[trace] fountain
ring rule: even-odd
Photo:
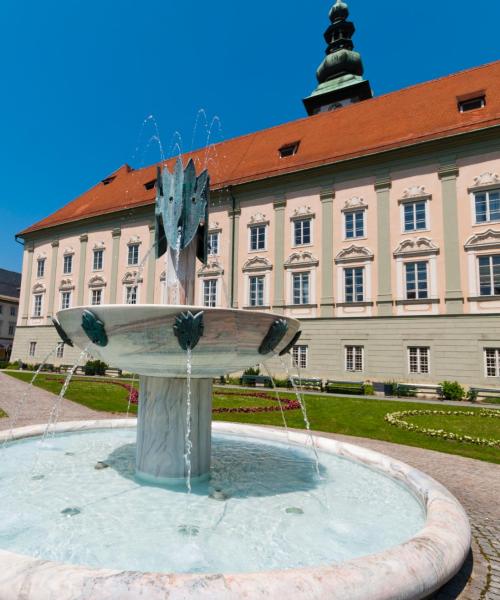
[[[307,428],[306,432],[212,422],[212,378],[236,372],[275,356],[287,354],[300,336],[300,322],[278,314],[194,306],[195,260],[207,261],[208,172],[197,175],[192,161],[185,168],[179,158],[172,174],[166,166],[158,171],[155,250],[157,258],[165,257],[167,268],[167,304],[78,307],[60,311],[54,324],[62,340],[112,365],[139,375],[139,419],[68,423],[57,423],[57,403],[47,426],[21,428],[0,436],[8,441],[0,468],[0,597],[4,600],[69,600],[95,598],[102,600],[176,599],[226,600],[267,598],[377,600],[396,598],[409,600],[427,597],[454,575],[463,564],[470,546],[470,529],[463,509],[449,492],[427,476],[398,461],[355,446],[312,435],[302,399],[296,389]],[[36,474],[32,466],[35,447]]]

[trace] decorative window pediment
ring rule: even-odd
[[[44,293],[46,292],[46,288],[43,284],[39,283],[38,283],[34,285],[32,289],[33,293],[36,294]]]
[[[432,195],[426,191],[425,186],[420,186],[416,185],[414,186],[410,186],[404,189],[403,193],[402,198],[399,199],[399,203],[411,202],[421,200],[428,200],[432,199]]]
[[[222,230],[222,228],[219,222],[215,221],[211,221],[209,224],[209,233],[220,233]]]
[[[101,288],[106,286],[106,283],[105,279],[101,276],[98,275],[94,276],[90,279],[88,284],[90,289],[91,288]]]
[[[291,220],[296,220],[308,218],[314,218],[315,214],[312,210],[310,206],[305,206],[297,208],[296,208],[291,216]]]
[[[500,176],[496,173],[491,172],[486,172],[474,178],[474,184],[470,187],[470,191],[478,191],[482,189],[486,189],[494,187],[500,187]]]
[[[367,209],[368,206],[363,197],[358,196],[354,196],[349,199],[345,201],[344,207],[342,208],[342,212],[346,212],[351,211]]]
[[[319,259],[313,256],[312,252],[295,252],[289,256],[287,260],[284,264],[285,269],[300,268],[307,267],[305,268],[316,267],[319,263]]]
[[[243,272],[257,272],[268,271],[272,270],[272,265],[268,259],[261,257],[256,256],[246,261],[242,268]]]
[[[465,246],[465,250],[478,250],[492,248],[500,248],[500,231],[489,229],[487,231],[476,234],[472,236],[466,241]]]
[[[142,242],[140,236],[139,236],[135,235],[137,236],[133,236],[128,240],[127,244],[128,246],[133,245],[141,244]]]
[[[38,254],[37,253],[36,260],[45,260],[47,258],[47,254],[46,252],[42,252]]]
[[[67,278],[60,281],[59,290],[62,291],[70,291],[74,289],[75,287],[71,279]]]
[[[222,267],[218,261],[210,261],[197,271],[198,277],[218,277],[223,275],[224,271]]]
[[[66,247],[63,253],[64,256],[70,256],[75,254],[75,251],[73,247]]]
[[[250,219],[248,225],[249,227],[257,225],[268,225],[269,223],[269,219],[267,219],[266,215],[260,212],[256,212]]]
[[[394,257],[412,255],[424,255],[439,254],[439,248],[430,238],[424,237],[416,237],[409,239],[403,240],[393,252]]]
[[[105,249],[105,242],[103,241],[99,241],[101,242],[96,242],[93,247],[93,250],[101,250]]]
[[[138,276],[138,272],[136,271],[130,271],[125,273],[124,277],[122,279],[122,283],[126,285],[134,285],[137,283],[141,283],[142,281],[142,277]]]
[[[371,261],[374,259],[374,255],[368,248],[355,245],[352,245],[338,253],[335,259],[335,263],[345,263],[367,261]]]

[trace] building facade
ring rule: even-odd
[[[500,385],[500,97],[500,61],[373,99],[358,54],[353,51],[346,4],[338,2],[331,11],[326,65],[318,70],[319,87],[305,102],[310,117],[232,140],[190,155],[198,166],[208,164],[212,188],[209,225],[210,258],[198,268],[197,301],[198,305],[272,311],[302,319],[303,335],[293,354],[310,376],[341,380],[392,380],[435,383],[450,378],[467,384]],[[20,310],[13,357],[29,363],[41,362],[59,341],[50,319],[58,310],[72,306],[114,303],[163,303],[165,295],[165,264],[154,256],[155,167],[135,170],[126,165],[65,207],[19,234],[25,244]],[[51,363],[72,363],[78,352],[60,345]]]
[[[18,314],[18,310],[21,281],[21,274],[19,273],[0,269],[0,361],[9,360],[13,344]]]

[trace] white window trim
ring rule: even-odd
[[[287,270],[287,281],[286,302],[289,307],[294,308],[299,308],[316,304],[316,268],[302,268],[299,267]],[[309,302],[306,304],[294,304],[293,283],[293,276],[301,273],[309,273]]]
[[[221,255],[221,231],[209,231],[208,236],[208,237],[210,241],[210,236],[217,236],[217,251],[218,252],[214,253],[209,252],[208,256],[213,257],[220,257]]]
[[[60,309],[62,310],[66,309],[63,306],[63,300],[64,294],[69,294],[69,300],[68,307],[65,307],[68,309],[72,307],[72,291],[68,290],[64,290],[60,292]]]
[[[476,289],[472,288],[473,293],[470,294],[474,297],[489,298],[496,296],[493,294],[481,296],[480,291],[480,274],[479,259],[486,256],[489,257],[496,255],[500,255],[500,249],[495,250],[493,249],[489,251],[470,252],[469,257],[475,261],[474,270],[474,280],[475,288]]]
[[[205,282],[212,280],[216,281],[216,307],[220,307],[221,280],[221,277],[213,276],[204,278],[200,278],[200,305],[207,308],[205,304],[205,296],[204,292]]]
[[[413,235],[431,231],[432,227],[430,215],[430,197],[423,197],[421,198],[413,198],[400,202],[400,219],[401,235]],[[409,204],[419,203],[420,202],[425,202],[425,210],[426,228],[420,229],[405,230],[404,207]]]
[[[269,290],[270,288],[270,272],[253,272],[248,274],[245,279],[245,307],[251,309],[258,309],[262,307],[258,306],[252,306],[250,303],[250,281],[251,277],[264,277],[264,282],[263,307],[268,307],[270,304]]]
[[[366,207],[361,207],[357,208],[353,208],[342,210],[343,218],[343,241],[350,242],[354,240],[358,241],[359,240],[367,239],[367,216],[368,212]],[[363,212],[363,236],[355,236],[351,238],[347,238],[347,230],[346,223],[347,215],[355,213],[357,212]]]
[[[92,257],[92,272],[100,272],[104,271],[104,266],[105,264],[104,259],[105,253],[104,248],[98,248],[93,250]],[[102,264],[101,268],[95,268],[95,256],[97,252],[101,252],[102,254]]]
[[[32,307],[32,318],[41,318],[43,317],[44,305],[44,298],[45,294],[42,292],[35,292],[34,294],[33,292]],[[35,314],[36,302],[36,296],[40,296],[41,299],[40,304],[40,314],[38,315]]]
[[[45,277],[46,273],[47,258],[38,258],[37,261],[37,273],[36,277],[37,279],[41,279]],[[43,263],[43,274],[41,275],[37,274],[39,273],[39,264],[40,264]]]
[[[129,242],[127,245],[127,266],[130,267],[134,267],[134,266],[138,267],[141,263],[140,250],[141,243],[140,241],[137,241],[133,242]],[[131,263],[130,260],[130,256],[131,248],[133,247],[137,247],[137,263]]]
[[[93,302],[93,292],[96,291],[100,291],[101,293],[101,305],[105,304],[104,303],[104,287],[100,288],[99,287],[95,288],[91,288],[89,291],[89,305],[92,306],[98,306],[100,305],[94,305]],[[125,296],[125,301],[126,299],[126,294]]]
[[[482,222],[477,222],[475,200],[475,195],[477,194],[484,193],[488,194],[491,192],[500,192],[500,185],[496,188],[492,189],[489,188],[481,189],[480,188],[470,191],[469,195],[470,197],[471,219],[472,226],[475,227],[488,226],[492,224],[496,224],[500,223],[500,219],[494,220],[489,220]]]
[[[353,344],[344,344],[344,371],[347,373],[363,373],[365,370],[365,350],[364,346],[360,344],[356,344],[352,343]],[[348,348],[361,348],[361,370],[355,370],[357,369],[349,370],[347,367],[347,358]],[[356,363],[355,356],[353,358],[353,362],[354,368]]]
[[[62,269],[63,275],[68,275],[73,274],[74,270],[74,254],[66,254],[64,255],[63,256],[63,267]],[[71,268],[69,271],[65,271],[66,259],[69,259],[71,264]]]
[[[314,219],[312,215],[306,215],[293,217],[290,220],[290,234],[292,243],[291,246],[293,249],[298,248],[303,248],[310,247],[314,245]],[[295,244],[295,224],[300,221],[304,221],[309,219],[310,223],[310,242],[303,244]]]
[[[396,261],[397,291],[397,299],[401,301],[406,301],[406,263],[423,262],[427,262],[428,264],[427,270],[428,286],[428,299],[420,299],[423,303],[426,300],[434,300],[438,298],[437,258],[437,255],[432,255],[422,256],[414,255],[412,256],[397,256]]]
[[[309,366],[309,346],[306,344],[295,344],[292,349],[292,359],[294,364],[300,369],[307,369]],[[297,349],[301,348],[305,349],[305,366],[299,365],[301,357],[301,352],[297,350],[298,357],[298,361],[295,360],[294,352],[297,347]]]
[[[363,284],[364,298],[363,302],[372,302],[372,261],[366,261],[364,262],[360,262],[345,264],[339,264],[337,267],[337,296],[341,299],[341,303],[347,304],[345,290],[345,282],[344,269],[351,268],[364,268],[363,277]],[[348,304],[357,304],[355,302]]]
[[[258,223],[254,224],[249,224],[247,230],[248,228],[248,252],[251,254],[262,252],[266,252],[268,249],[268,223]],[[255,228],[259,228],[264,226],[264,248],[253,250],[251,247],[251,230]]]
[[[430,375],[432,367],[431,362],[431,350],[430,346],[422,345],[418,345],[412,344],[407,346],[407,370],[409,375]],[[410,358],[410,348],[427,349],[427,355],[428,371],[424,373],[421,370],[421,352],[418,353],[418,371],[415,372],[411,371]]]
[[[136,288],[136,305],[140,304],[140,289],[141,287],[139,283],[135,284],[136,283],[126,283],[124,284],[123,285],[123,304],[128,305],[127,300],[127,288],[137,287]]]
[[[492,379],[496,379],[500,378],[500,348],[492,347],[484,347],[483,350],[484,377],[490,380]],[[487,350],[492,350],[496,351],[496,373],[494,376],[488,375],[487,368]]]

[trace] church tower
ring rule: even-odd
[[[348,20],[349,14],[348,5],[341,0],[337,0],[335,4],[330,11],[329,16],[331,23],[324,35],[327,45],[326,56],[317,71],[317,77],[319,84],[312,94],[303,101],[308,114],[312,115],[337,109],[352,103],[368,99],[373,96],[369,81],[363,78],[364,70],[360,54],[354,50],[352,38],[355,31],[355,25]]]

